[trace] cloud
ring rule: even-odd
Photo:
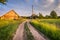
[[[52,3],[56,0],[41,0],[42,2],[49,3],[47,2]],[[38,3],[40,0],[34,0],[34,2]]]
[[[26,0],[24,1],[29,2],[31,0]]]
[[[39,5],[46,8],[47,7],[52,6],[50,5],[54,4],[55,0],[34,0],[34,3],[39,6]]]
[[[45,0],[51,3],[52,3],[56,0]]]
[[[52,5],[53,3],[54,5],[55,0],[46,0],[45,3],[44,7],[48,7]]]
[[[33,3],[38,3],[39,0],[26,0],[24,1],[29,2],[33,1]]]
[[[60,7],[60,0],[57,1],[59,1],[58,6],[59,9]]]
[[[34,0],[35,3],[38,3],[39,0]]]
[[[58,5],[59,10],[60,9],[60,5]]]
[[[56,10],[60,10],[60,0],[58,0],[58,4],[57,5]]]

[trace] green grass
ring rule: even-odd
[[[42,22],[38,20],[32,20],[30,23],[39,31],[43,33],[44,35],[48,37],[52,40],[60,40],[60,29],[56,27],[56,25],[45,22],[44,21]],[[47,19],[46,18],[46,20],[47,20]]]
[[[24,20],[0,20],[0,40],[12,40],[13,37],[15,32],[18,27],[18,25]]]
[[[37,19],[39,22],[43,22],[51,24],[56,25],[57,28],[60,28],[60,19],[39,19],[41,20]]]
[[[46,22],[48,23],[55,24],[53,23],[58,24],[56,23],[60,24],[60,19],[42,19],[38,21],[42,22]]]
[[[34,40],[34,38],[28,27],[27,22],[26,22],[24,26],[25,26],[24,29],[24,40]]]

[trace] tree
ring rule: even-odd
[[[0,3],[5,4],[7,1],[8,0],[0,0]]]
[[[48,15],[46,15],[45,18],[50,19],[48,18],[52,18]]]
[[[39,17],[35,14],[33,14],[32,13],[31,18],[35,19]]]
[[[60,19],[60,16],[57,17]]]
[[[57,15],[55,11],[52,11],[50,14],[51,18],[57,18]]]
[[[39,18],[44,18],[44,17],[40,12],[39,14]]]

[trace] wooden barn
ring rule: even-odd
[[[1,15],[1,19],[12,19],[16,20],[19,19],[19,15],[13,10],[12,10],[8,12],[2,16]]]

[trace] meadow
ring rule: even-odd
[[[16,30],[18,27],[20,23],[24,21],[25,20],[21,19],[19,20],[0,20],[0,40],[12,40],[12,39],[15,34]]]
[[[36,19],[38,20],[33,20],[30,22],[38,31],[39,32],[43,33],[43,34],[51,40],[60,40],[60,29],[58,25],[60,24],[60,19]]]

